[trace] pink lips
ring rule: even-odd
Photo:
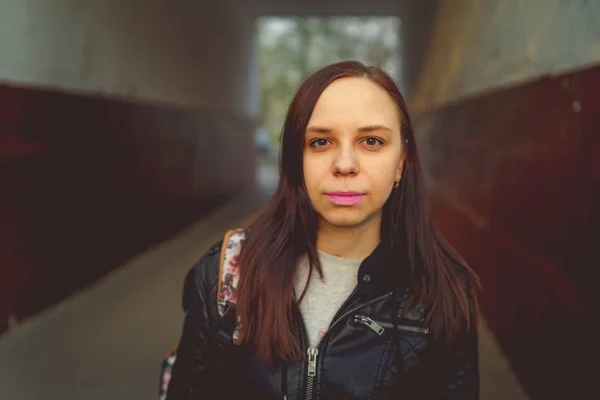
[[[360,202],[365,196],[363,193],[347,192],[335,192],[331,193],[327,193],[326,196],[329,200],[335,204],[340,205],[349,206],[354,205]]]

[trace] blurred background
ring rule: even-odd
[[[484,286],[481,341],[482,399],[552,399],[596,397],[600,296],[598,288],[600,205],[600,0],[324,0],[224,0],[217,2],[197,0],[0,0],[0,399],[144,399],[157,397],[160,361],[182,332],[181,292],[186,271],[229,227],[246,226],[265,204],[276,185],[280,133],[287,106],[302,81],[319,66],[348,58],[383,67],[396,81],[406,97],[413,118],[435,218],[442,231],[479,274]]]

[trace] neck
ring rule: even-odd
[[[369,256],[378,245],[380,241],[380,217],[362,225],[351,227],[344,227],[334,226],[321,221],[318,232],[316,245],[318,249],[324,252],[338,257],[358,259],[364,259]]]

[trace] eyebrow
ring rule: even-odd
[[[357,130],[360,132],[371,132],[381,130],[392,132],[393,131],[389,128],[383,125],[369,125],[361,127]],[[308,132],[321,133],[331,133],[333,129],[329,128],[320,126],[309,126],[306,131]]]

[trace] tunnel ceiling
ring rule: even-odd
[[[242,0],[230,0],[234,3],[251,11],[257,16],[278,16],[289,15],[298,16],[321,15],[393,15],[400,16],[404,5],[410,2],[403,0],[372,0],[370,1],[358,0],[254,0],[246,1]]]

